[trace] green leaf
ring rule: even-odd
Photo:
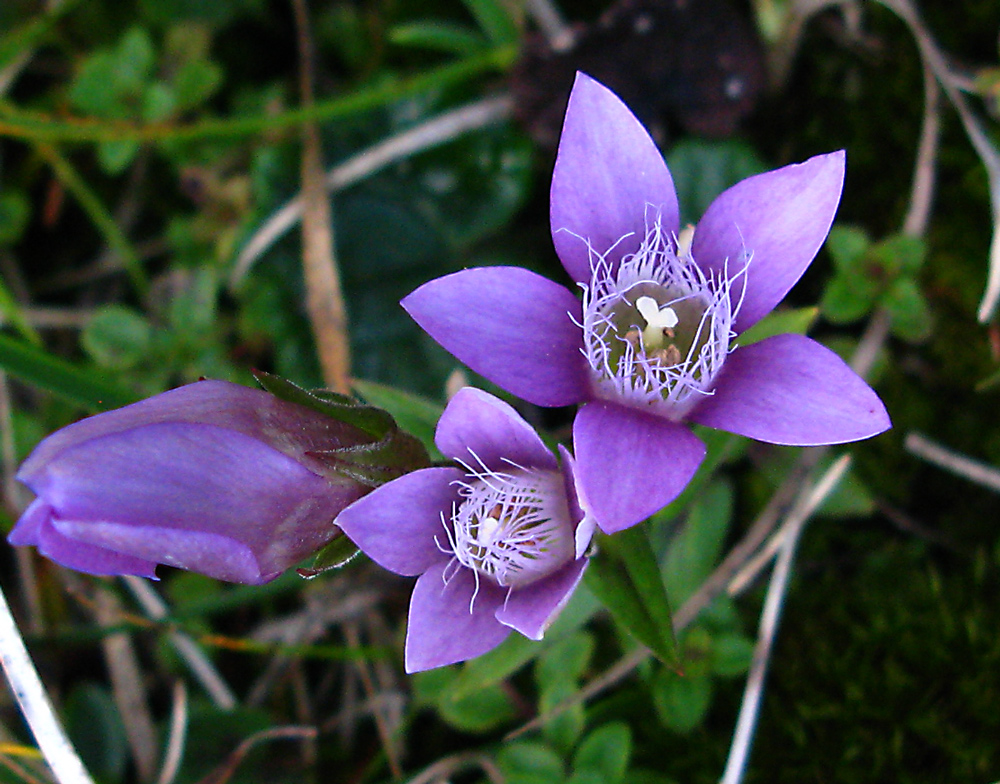
[[[177,111],[182,112],[188,111],[198,106],[210,98],[216,91],[222,83],[223,77],[222,69],[213,62],[202,59],[195,59],[185,62],[180,68],[172,81],[172,85]]]
[[[754,641],[744,635],[736,633],[723,633],[712,638],[712,672],[721,677],[737,677],[748,671],[753,657],[754,647]]]
[[[921,238],[897,233],[882,240],[871,247],[869,255],[886,273],[889,278],[901,274],[916,274],[923,265],[927,252],[927,246]]]
[[[67,732],[78,750],[88,770],[101,781],[110,782],[122,781],[129,758],[129,748],[124,726],[113,699],[103,687],[91,682],[82,682],[73,688],[66,701],[64,711]]]
[[[667,669],[661,669],[654,678],[652,690],[653,701],[658,715],[663,726],[681,734],[687,734],[701,724],[711,702],[713,687],[711,678],[707,675],[697,676],[681,676]]]
[[[890,314],[890,329],[893,334],[902,339],[914,343],[920,343],[931,336],[933,325],[933,319],[928,305],[915,280],[910,277],[901,277],[895,281],[881,299],[881,304]]]
[[[25,317],[21,308],[11,293],[6,287],[2,278],[0,278],[0,326],[6,321],[21,333],[22,337],[34,346],[42,346],[42,341],[40,335],[28,321]]]
[[[30,218],[31,211],[28,199],[22,191],[8,188],[0,192],[0,245],[12,245],[19,240]]]
[[[466,7],[475,18],[480,27],[494,45],[513,44],[519,42],[520,32],[517,23],[509,11],[510,5],[498,0],[462,0]]]
[[[683,223],[695,223],[714,199],[727,188],[748,177],[765,171],[768,167],[751,146],[743,142],[734,140],[712,141],[700,139],[686,139],[677,143],[668,153],[666,158],[677,189]]]
[[[447,696],[438,703],[438,710],[442,718],[454,727],[463,731],[473,733],[484,733],[489,732],[510,721],[516,716],[516,712],[505,690],[499,684],[487,688],[458,700],[451,699]]]
[[[122,173],[132,162],[140,150],[140,146],[137,142],[126,140],[116,141],[103,142],[98,145],[98,160],[103,171],[110,175],[116,175]]]
[[[842,273],[831,278],[824,291],[820,304],[824,317],[833,324],[848,324],[867,316],[875,306],[878,290],[876,286],[869,281],[861,279],[852,279]]]
[[[564,766],[561,758],[553,749],[541,742],[521,741],[504,745],[497,754],[497,763],[508,782],[520,780],[524,777],[537,777],[539,781],[554,784],[561,782],[564,776]]]
[[[392,44],[460,55],[467,55],[482,51],[487,47],[488,43],[479,32],[462,25],[434,20],[407,23],[396,26],[389,31],[388,38]]]
[[[0,366],[18,378],[56,395],[91,412],[96,412],[119,407],[135,402],[135,397],[128,391],[109,384],[88,370],[83,369],[21,341],[0,334]]]
[[[592,769],[600,772],[603,780],[609,784],[616,784],[624,780],[631,754],[631,733],[628,726],[622,722],[611,722],[595,729],[583,739],[573,758],[573,770]]]
[[[702,492],[693,504],[681,529],[672,539],[663,560],[663,578],[669,593],[675,602],[682,603],[695,591],[708,576],[720,558],[729,528],[733,507],[733,493],[730,484],[723,480],[715,480]]]
[[[818,316],[819,309],[815,307],[804,307],[795,309],[782,309],[774,311],[740,335],[738,341],[742,347],[776,335],[785,334],[806,334]]]
[[[148,358],[153,335],[152,327],[143,315],[129,307],[118,305],[109,305],[98,309],[81,333],[81,344],[96,363],[104,367],[118,369],[134,367]]]
[[[824,501],[817,511],[818,514],[842,518],[851,517],[857,518],[866,517],[874,513],[876,509],[876,502],[873,494],[857,475],[853,468],[849,468],[846,474]],[[828,467],[831,461],[827,460],[820,464]]]
[[[856,274],[863,271],[865,256],[871,244],[867,234],[862,229],[852,226],[836,225],[831,228],[826,241],[826,246],[838,271],[849,276]]]
[[[586,576],[587,583],[616,620],[666,664],[674,667],[678,664],[670,604],[658,565],[645,530],[642,526],[635,526],[612,536],[600,536],[598,540],[598,553],[592,558]]]
[[[577,701],[558,715],[546,720],[542,727],[543,737],[565,755],[576,745],[585,725],[585,708],[581,701]],[[564,679],[547,684],[540,684],[539,713],[543,716],[549,713],[559,704],[580,694],[578,684]]]
[[[547,647],[540,656],[535,671],[537,683],[545,685],[560,680],[578,681],[583,675],[590,662],[595,646],[593,635],[581,630]]]

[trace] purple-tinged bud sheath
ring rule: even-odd
[[[155,567],[161,563],[236,582],[258,584],[271,580],[312,553],[341,532],[332,522],[341,510],[370,490],[370,485],[334,473],[314,454],[355,447],[372,440],[362,429],[260,391],[221,381],[200,381],[70,425],[43,440],[24,463],[16,477],[37,494],[8,537],[12,545],[35,545],[41,553],[64,566],[97,575],[128,574],[155,577]]]

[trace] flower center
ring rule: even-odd
[[[463,565],[495,580],[500,586],[515,588],[532,583],[552,573],[575,557],[574,534],[561,476],[555,472],[530,470],[512,466],[510,473],[470,469],[466,480],[458,482],[460,500],[452,512],[451,527],[445,526],[454,557]]]
[[[731,328],[740,304],[733,305],[730,295],[733,284],[745,274],[746,264],[733,277],[705,275],[695,264],[690,252],[694,229],[688,228],[678,237],[666,237],[657,221],[650,227],[638,251],[622,260],[615,271],[601,256],[596,262],[590,285],[584,288],[584,351],[591,368],[594,388],[597,396],[655,410],[660,414],[678,421],[694,407],[702,395],[710,394],[734,336]]]

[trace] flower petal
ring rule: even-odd
[[[578,325],[582,318],[581,302],[564,287],[525,269],[510,267],[488,267],[469,269],[430,281],[403,299],[401,304],[420,326],[447,350],[472,369],[520,398],[541,406],[570,405],[586,398],[588,387],[582,350],[582,331]]]
[[[26,510],[8,537],[9,542],[15,546],[34,545],[42,555],[68,568],[96,575],[110,575],[129,574],[156,579],[155,567],[157,563],[122,554],[68,538],[54,528],[52,521],[52,509],[44,499],[38,498]]]
[[[157,423],[96,437],[62,450],[59,459],[36,468],[26,480],[30,487],[51,506],[58,529],[64,536],[145,560],[171,564],[222,579],[254,583],[269,579],[313,552],[337,533],[332,521],[338,511],[366,491],[354,482],[338,486],[316,475],[291,458],[250,437],[225,428],[202,424]]]
[[[564,445],[559,444],[558,448],[562,465],[564,486],[571,520],[575,522],[574,542],[575,558],[579,559],[587,552],[596,529],[596,521],[592,513],[583,507],[575,458]]]
[[[593,513],[601,530],[610,534],[637,524],[669,503],[684,489],[705,456],[705,448],[701,441],[682,425],[651,414],[605,401],[594,401],[581,408],[574,423],[573,437],[579,483],[582,491],[584,507]]]
[[[356,545],[380,566],[401,575],[416,576],[440,562],[446,562],[449,558],[438,546],[437,541],[447,542],[441,517],[442,513],[449,514],[458,494],[451,483],[465,476],[459,469],[438,467],[419,470],[405,475],[380,487],[343,510],[334,521]]]
[[[712,203],[697,225],[692,246],[693,259],[703,271],[724,275],[734,276],[743,266],[745,253],[751,254],[743,302],[735,323],[736,332],[743,332],[775,307],[798,280],[815,256],[827,236],[839,203],[844,179],[845,152],[838,151],[746,179],[725,191]],[[733,285],[732,299],[737,300],[744,289],[739,278]]]
[[[303,407],[283,401],[266,392],[223,381],[205,380],[180,387],[128,406],[84,419],[58,431],[42,441],[20,468],[18,478],[30,485],[32,476],[64,450],[88,440],[151,424],[171,422],[212,425],[232,430],[257,439],[290,456],[301,460],[303,454],[310,449],[326,449],[358,443],[362,434],[357,429],[311,411]]]
[[[714,393],[690,413],[689,420],[774,444],[806,446],[843,443],[871,437],[889,428],[891,424],[884,406],[874,391],[833,352],[809,338],[791,333],[772,337],[752,345],[738,348],[727,358]]]
[[[532,427],[507,403],[484,391],[469,386],[458,391],[449,402],[438,423],[435,439],[437,446],[446,457],[459,460],[473,467],[478,461],[495,471],[509,469],[509,461],[526,468],[558,469],[557,460]]]
[[[510,629],[498,622],[494,616],[506,597],[506,592],[487,578],[480,578],[477,590],[475,573],[460,567],[445,586],[443,574],[450,564],[443,562],[433,566],[418,579],[411,598],[405,649],[405,667],[407,674],[463,661],[478,656],[492,649],[508,636]]]
[[[623,255],[636,252],[645,235],[647,221],[659,216],[665,232],[676,233],[679,225],[678,203],[672,179],[662,156],[646,130],[622,101],[608,89],[585,74],[578,73],[569,99],[551,185],[550,217],[553,239],[557,253],[570,276],[579,283],[589,283],[591,276],[591,249],[598,254],[605,254],[614,246],[607,259],[616,264]]]
[[[163,526],[141,525],[111,521],[54,519],[51,526],[59,535],[76,544],[89,544],[102,549],[201,573],[217,579],[247,584],[262,584],[276,577],[293,562],[276,569],[272,564],[262,565],[248,545],[231,537],[207,531],[177,529]]]
[[[496,612],[495,618],[505,625],[534,640],[541,640],[545,632],[568,601],[582,578],[588,562],[587,558],[580,558],[571,562],[553,574],[539,581],[512,591],[506,601]]]

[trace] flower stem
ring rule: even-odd
[[[14,695],[43,755],[51,768],[59,784],[94,784],[58,720],[51,703],[26,648],[2,591],[0,589],[0,660]]]

